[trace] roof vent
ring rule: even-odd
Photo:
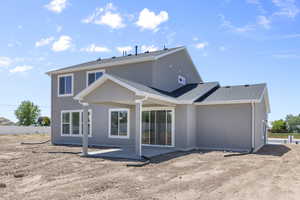
[[[246,87],[247,87],[251,86],[248,84],[243,85]]]
[[[116,57],[117,56],[113,56],[112,59],[115,59]]]
[[[230,86],[225,86],[225,88],[230,88]]]
[[[145,51],[144,53],[149,53],[149,51]]]

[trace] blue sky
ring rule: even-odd
[[[204,81],[219,81],[223,85],[247,84],[266,82],[268,86],[271,106],[270,120],[282,118],[287,114],[300,114],[299,100],[300,70],[300,2],[295,0],[232,0],[188,1],[158,0],[146,1],[131,0],[126,1],[116,0],[111,1],[99,0],[45,0],[41,1],[31,0],[22,1],[18,0],[3,1],[0,10],[0,89],[2,93],[0,100],[0,115],[16,121],[14,111],[19,103],[23,100],[31,100],[41,107],[43,115],[50,115],[50,78],[44,73],[54,68],[63,67],[103,57],[119,56],[123,50],[131,50],[135,44],[143,50],[149,50],[162,49],[164,44],[168,47],[186,45]]]

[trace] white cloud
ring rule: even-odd
[[[39,47],[47,45],[51,43],[54,39],[54,37],[50,37],[46,38],[43,38],[36,42],[35,45],[37,47]]]
[[[169,18],[168,14],[166,11],[162,11],[158,14],[157,15],[153,12],[146,8],[145,8],[140,12],[138,20],[136,23],[137,25],[143,29],[148,29],[156,31],[158,30],[158,26],[162,23],[167,21]]]
[[[96,52],[110,52],[110,49],[106,48],[108,47],[98,46],[94,44],[89,45],[88,47],[80,49],[82,50],[80,51],[91,52],[89,53]]]
[[[150,52],[159,50],[157,49],[159,48],[153,45],[148,45],[150,46],[144,45],[143,45],[142,44],[141,49],[142,52],[149,51]]]
[[[133,49],[131,46],[122,46],[120,47],[116,47],[117,51],[120,51],[118,52],[123,53],[125,50],[127,53]]]
[[[63,26],[57,26],[56,30],[59,34],[62,30],[63,28]]]
[[[8,66],[12,64],[12,60],[8,57],[0,57],[0,67],[4,67]]]
[[[298,7],[296,5],[295,0],[272,0],[273,4],[280,9],[272,15],[283,16],[290,18],[294,18],[298,15],[300,11]]]
[[[125,26],[122,21],[123,21],[123,20],[120,14],[116,13],[112,13],[109,11],[107,12],[103,15],[100,18],[100,20],[96,20],[95,23],[95,24],[99,24],[106,25],[114,29],[118,29],[123,27]]]
[[[86,18],[82,20],[81,19],[82,23],[92,23],[97,24],[106,25],[114,29],[117,29],[125,27],[125,24],[123,23],[123,19],[121,15],[119,13],[115,12],[117,9],[112,3],[108,3],[105,7],[101,8],[96,8],[95,12]]]
[[[193,39],[192,37],[193,41],[198,41],[200,39],[197,37],[193,37]]]
[[[24,72],[32,69],[33,67],[32,66],[24,65],[22,66],[18,66],[10,70],[10,73]]]
[[[208,43],[207,42],[201,42],[203,43],[198,43],[194,46],[198,49],[203,49],[208,46]]]
[[[239,27],[232,25],[232,23],[228,20],[225,19],[224,15],[220,15],[220,17],[222,21],[221,27],[222,27],[232,32],[239,33],[243,33],[253,31],[255,29],[255,25],[250,25],[250,24]]]
[[[47,8],[47,9],[56,13],[60,13],[66,8],[67,4],[67,0],[53,0],[48,4],[44,6]]]
[[[72,38],[70,36],[64,35],[63,36],[59,36],[61,37],[56,41],[54,42],[52,46],[52,50],[57,52],[62,51],[64,51],[70,48],[71,46]]]
[[[271,27],[270,23],[271,25],[271,20],[269,19],[265,16],[258,16],[257,19],[257,23],[262,26],[266,29],[270,29]]]

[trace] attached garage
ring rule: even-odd
[[[209,105],[197,106],[197,144],[199,148],[206,149],[235,150],[234,151],[246,151],[251,149],[251,104],[229,104],[227,105]]]
[[[234,86],[220,87],[210,95],[204,98],[197,100],[196,116],[197,122],[197,147],[201,149],[212,149],[238,151],[257,151],[265,144],[266,140],[267,115],[270,111],[268,99],[268,95],[265,84],[257,84],[255,85],[248,85]]]

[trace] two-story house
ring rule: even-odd
[[[51,96],[52,104],[52,111],[51,140],[53,144],[74,144],[83,145],[85,154],[88,145],[130,147],[135,147],[137,156],[143,155],[143,146],[174,148],[182,150],[195,149],[214,149],[240,151],[257,151],[266,141],[266,130],[267,116],[270,111],[268,93],[266,84],[243,85],[222,87],[218,82],[203,82],[186,48],[181,47],[150,52],[138,53],[98,60],[47,72],[51,76],[52,86]]]

